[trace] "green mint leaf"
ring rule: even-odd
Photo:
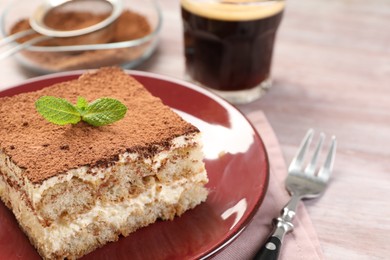
[[[123,118],[127,111],[127,107],[117,100],[110,98],[100,98],[89,104],[87,100],[82,97],[78,97],[76,107],[64,99],[48,96],[43,96],[36,101],[35,104],[37,111],[46,119],[50,122],[60,125],[71,124],[75,124],[82,120],[94,126],[100,126],[110,124]]]
[[[78,97],[76,105],[76,109],[77,107],[82,115],[83,113],[86,109],[88,106],[88,102],[85,98],[81,97]]]
[[[60,125],[71,124],[76,124],[81,120],[81,116],[79,112],[76,107],[75,107],[70,103],[67,100],[50,96],[44,96],[35,101],[35,106],[38,112],[47,120],[52,123]]]
[[[110,124],[123,118],[127,111],[127,107],[119,101],[115,99],[109,98],[101,98],[96,100],[89,104],[82,116],[82,120],[94,126],[100,126]]]

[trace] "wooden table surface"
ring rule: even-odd
[[[283,21],[278,34],[273,66],[274,85],[264,97],[250,104],[238,106],[246,114],[256,110],[264,111],[278,137],[287,162],[292,158],[302,137],[308,128],[312,128],[336,135],[339,142],[334,173],[330,187],[321,199],[305,202],[318,235],[326,259],[389,259],[390,255],[390,60],[390,0],[374,0],[370,1],[358,0],[289,0]],[[154,72],[184,79],[184,63],[182,43],[182,28],[178,0],[159,0],[163,11],[164,21],[159,48],[153,57],[136,69]],[[18,66],[12,58],[0,62],[0,90],[34,75]],[[5,0],[0,0],[0,8],[4,8]]]

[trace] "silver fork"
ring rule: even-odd
[[[304,169],[303,167],[305,155],[309,147],[313,136],[314,132],[311,128],[304,138],[296,155],[293,159],[288,169],[288,175],[285,182],[286,188],[289,192],[291,196],[291,199],[283,209],[280,216],[275,221],[275,228],[273,232],[256,255],[254,259],[259,260],[277,259],[279,254],[283,239],[286,233],[293,231],[294,227],[292,221],[296,213],[296,209],[299,201],[302,199],[309,199],[317,197],[323,193],[329,180],[332,170],[335,157],[337,142],[335,136],[332,136],[331,145],[323,165],[317,173],[316,167],[319,156],[325,137],[324,133],[320,133],[320,139],[316,147],[313,155],[308,165]]]

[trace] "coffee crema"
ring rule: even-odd
[[[269,79],[275,35],[281,20],[285,4],[284,1],[257,2],[249,1],[239,1],[240,4],[223,2],[182,0],[181,6],[184,29],[185,55],[187,72],[193,80],[207,87],[221,91],[237,91],[250,89]]]
[[[274,15],[284,10],[285,5],[285,1],[271,1],[271,2],[243,0],[219,1],[203,1],[181,0],[181,6],[188,11],[195,15],[201,16],[206,18],[219,20],[230,21],[241,21],[266,18]]]

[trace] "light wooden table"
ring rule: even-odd
[[[390,0],[374,0],[370,1],[358,0],[289,0],[282,25],[279,31],[273,67],[274,85],[262,99],[247,105],[238,106],[245,113],[261,109],[265,112],[278,137],[287,161],[291,159],[297,148],[299,141],[309,127],[337,136],[339,143],[333,178],[330,187],[321,199],[306,203],[325,255],[329,259],[390,259],[390,57]],[[184,64],[182,44],[182,31],[178,1],[168,0],[160,0],[164,16],[164,21],[159,48],[153,57],[137,69],[154,72],[184,79]],[[33,75],[17,66],[12,59],[0,62],[0,89],[19,82]],[[0,0],[0,8],[4,6],[4,0]]]

